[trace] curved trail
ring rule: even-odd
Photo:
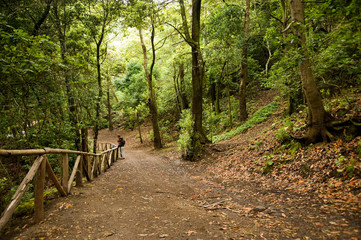
[[[55,199],[45,207],[45,220],[37,225],[29,225],[30,219],[26,220],[10,235],[4,239],[79,239],[83,240],[100,239],[108,240],[161,239],[181,240],[186,239],[203,240],[214,239],[218,240],[245,239],[346,239],[357,240],[361,230],[358,224],[342,212],[333,211],[333,206],[319,201],[312,195],[299,196],[285,191],[265,188],[258,183],[246,182],[237,182],[233,185],[222,184],[222,180],[209,177],[200,163],[187,163],[180,161],[174,153],[150,152],[139,147],[134,132],[111,131],[103,130],[99,136],[99,142],[114,142],[118,133],[126,138],[125,154],[126,158],[115,162],[110,169],[92,182],[86,182],[83,187],[75,187],[71,196]],[[326,208],[331,210],[326,212]]]
[[[65,198],[58,198],[50,206],[46,207],[46,219],[40,224],[27,227],[14,239],[153,239],[165,238],[170,239],[230,239],[227,233],[214,221],[220,218],[224,221],[228,218],[226,214],[219,215],[202,207],[195,199],[195,194],[199,195],[199,183],[190,179],[176,163],[142,150],[130,149],[125,152],[126,158],[118,161],[105,173],[90,183],[85,183],[83,187],[75,188],[73,194]]]

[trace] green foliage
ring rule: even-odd
[[[223,98],[220,102],[221,107],[222,106],[227,106],[224,110],[217,114],[214,110],[215,109],[211,109],[212,106],[206,105],[204,108],[204,124],[205,128],[207,131],[210,139],[215,135],[219,134],[224,131],[231,128],[230,122],[229,111],[228,99],[227,98]],[[231,96],[231,107],[232,123],[234,124],[237,120],[239,116],[238,109],[239,103],[237,99],[235,97]]]
[[[6,187],[6,182],[8,181],[6,177],[4,177],[0,179],[0,192],[2,192]]]
[[[252,150],[258,149],[265,143],[261,140],[257,141],[251,141],[249,145],[249,149]]]
[[[30,215],[34,212],[34,198],[32,198],[25,201],[23,202],[15,209],[14,214],[15,216],[19,216]]]
[[[355,172],[355,164],[358,162],[354,159],[350,159],[346,157],[341,154],[339,154],[335,157],[337,157],[335,160],[335,165],[337,168],[337,175],[347,178],[351,178],[354,176]]]
[[[171,129],[173,125],[169,120],[161,120],[159,123],[160,130],[163,144],[165,142],[169,142],[171,139],[171,134],[170,136]]]
[[[262,172],[263,174],[267,174],[267,173],[271,172],[274,166],[274,163],[272,159],[273,159],[274,155],[267,155],[263,157],[266,159],[265,165],[262,168]]]
[[[181,119],[178,122],[178,127],[180,128],[180,132],[179,139],[177,142],[181,152],[183,153],[192,151],[191,138],[193,133],[193,129],[192,127],[193,123],[190,111],[189,109],[186,109],[182,111]]]
[[[130,129],[134,129],[135,125],[135,115],[137,111],[139,119],[141,123],[148,114],[149,116],[149,110],[146,105],[147,93],[147,83],[146,83],[144,70],[140,64],[136,62],[129,62],[127,66],[126,70],[122,78],[118,78],[114,81],[121,104],[123,123],[123,127]]]
[[[212,141],[217,142],[223,140],[228,139],[238,134],[247,130],[248,129],[253,127],[262,122],[266,121],[270,115],[274,113],[279,107],[279,103],[273,102],[272,103],[263,107],[259,110],[252,116],[243,124],[237,128],[231,131],[222,134],[217,136]]]
[[[147,85],[144,71],[142,67],[139,63],[131,62],[127,64],[126,72],[123,77],[119,79],[119,78],[115,80],[115,86],[118,91],[120,96],[120,100],[123,106],[123,108],[128,107],[135,108],[142,103],[146,102],[147,94]]]
[[[297,50],[293,48],[290,48],[286,56],[280,51],[276,51],[273,56],[273,58],[279,60],[273,64],[270,70],[268,78],[265,78],[263,84],[265,87],[269,87],[274,88],[280,90],[281,94],[285,99],[297,93],[301,88],[301,82],[297,66],[299,61],[301,57]]]
[[[283,143],[279,146],[276,149],[276,151],[281,153],[281,152],[291,156],[295,154],[301,148],[301,144],[298,142],[294,140],[288,140],[288,141]]]
[[[286,129],[285,128],[282,128],[278,129],[276,137],[279,142],[282,143],[288,142],[290,140],[290,136]]]
[[[22,200],[18,207],[15,209],[14,214],[15,216],[19,216],[30,215],[34,212],[34,201],[33,194],[28,196],[25,195]],[[50,197],[52,198],[54,195],[58,193],[57,189],[53,188],[52,189],[48,189],[44,191],[44,198],[46,199]]]
[[[207,25],[206,34],[207,38],[219,39],[220,41],[224,41],[225,43],[236,42],[242,32],[241,26],[243,21],[243,13],[241,7],[237,5],[225,5],[221,4],[212,11],[211,16],[208,20]]]

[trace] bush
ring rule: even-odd
[[[180,148],[181,153],[192,152],[191,140],[192,132],[193,134],[193,129],[192,127],[193,123],[190,110],[186,109],[182,111],[181,118],[178,122],[178,125],[180,129],[179,141],[178,139],[177,143]]]
[[[286,130],[286,128],[282,128],[278,129],[276,136],[277,140],[282,144],[287,142],[291,139],[289,134]]]

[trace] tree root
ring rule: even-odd
[[[311,125],[308,131],[303,137],[290,136],[290,137],[303,145],[308,145],[312,143],[325,142],[329,142],[334,140],[338,138],[342,138],[348,140],[361,135],[361,124],[354,119],[350,119],[346,120],[337,120],[328,122],[327,125],[322,128],[318,129],[314,128],[313,130]]]

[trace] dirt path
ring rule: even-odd
[[[91,183],[87,184],[73,195],[53,205],[51,209],[47,212],[47,216],[44,222],[38,226],[33,226],[25,230],[17,239],[38,239],[42,238],[48,239],[157,239],[166,237],[172,239],[197,239],[201,238],[208,239],[217,238],[216,235],[222,236],[222,232],[216,227],[209,229],[209,222],[213,215],[195,205],[190,199],[197,189],[194,183],[182,174],[174,171],[171,166],[164,164],[161,159],[139,150],[127,150],[126,159],[116,162],[112,168],[102,176]]]
[[[125,160],[119,160],[105,173],[90,183],[85,183],[83,188],[75,188],[71,196],[57,199],[46,208],[46,218],[41,224],[29,226],[25,225],[18,235],[12,237],[11,239],[153,239],[165,238],[170,239],[230,239],[240,234],[229,233],[219,224],[224,222],[235,223],[227,214],[213,212],[199,205],[199,201],[194,200],[204,186],[197,181],[193,180],[183,171],[179,161],[169,161],[169,159],[160,157],[144,150],[138,150],[133,148],[137,143],[132,140],[133,136],[128,136],[126,155]],[[103,132],[100,138],[103,142],[116,139],[116,133]]]
[[[174,153],[153,153],[139,148],[134,133],[103,131],[100,136],[101,142],[115,142],[118,132],[126,138],[126,159],[117,161],[105,174],[80,188],[75,188],[72,196],[56,199],[46,207],[46,218],[40,225],[22,226],[18,234],[9,239],[123,239],[127,240],[142,239],[250,239],[356,239],[360,235],[358,223],[350,222],[345,215],[328,209],[311,196],[294,196],[271,189],[265,189],[255,183],[240,183],[236,186],[227,186],[208,177],[198,164],[182,162]]]

